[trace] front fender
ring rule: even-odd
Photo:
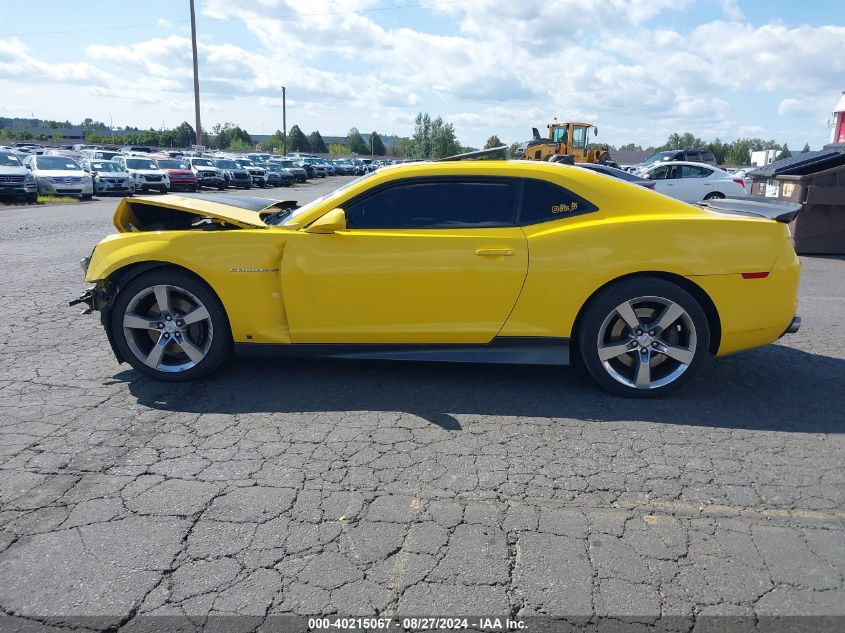
[[[207,231],[169,231],[115,234],[106,238],[98,244],[91,257],[86,273],[86,281],[96,284],[115,280],[115,275],[128,267],[140,265],[174,265],[194,274],[208,285],[219,297],[227,313],[235,342],[257,342],[282,343],[290,341],[281,288],[280,265],[287,232],[257,229],[253,230]]]

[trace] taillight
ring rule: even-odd
[[[745,182],[743,179],[739,179],[737,178],[732,181],[738,184],[744,189],[745,187]]]
[[[757,279],[766,278],[769,274],[769,272],[749,272],[747,273],[742,273],[743,279]]]

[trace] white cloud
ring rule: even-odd
[[[845,26],[790,26],[780,22],[755,26],[745,21],[738,1],[714,0],[706,4],[716,19],[683,29],[666,27],[694,5],[692,0],[477,0],[450,4],[429,0],[427,5],[437,20],[450,19],[452,27],[432,32],[402,19],[402,12],[371,11],[396,5],[378,0],[206,0],[199,16],[240,35],[200,34],[199,51],[204,110],[248,126],[279,113],[281,84],[288,86],[288,109],[302,126],[335,134],[355,124],[364,129],[382,124],[396,125],[403,134],[410,131],[415,110],[425,110],[450,120],[476,144],[500,130],[526,138],[531,126],[542,126],[552,117],[594,120],[618,142],[659,143],[668,132],[687,130],[701,136],[716,134],[731,137],[759,125],[765,116],[818,119],[825,95],[838,89],[845,72]],[[163,35],[120,45],[89,45],[84,59],[57,64],[44,62],[17,40],[0,41],[0,79],[75,84],[100,97],[172,107],[176,112],[190,111],[192,84],[190,39],[162,19]]]

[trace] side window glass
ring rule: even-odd
[[[700,162],[701,158],[701,156],[700,152],[695,151],[693,152],[687,152],[686,155],[686,160],[692,162]]]
[[[525,178],[520,216],[520,225],[526,225],[549,221],[596,211],[597,207],[588,201],[562,187],[546,181]]]
[[[567,143],[567,127],[558,127],[553,130],[553,139],[552,137],[553,142],[558,143],[562,141]]]
[[[475,228],[512,226],[516,202],[517,185],[510,181],[483,180],[471,181],[411,182],[394,186],[377,192],[345,207],[347,226],[352,229],[433,228]]]
[[[587,128],[583,127],[574,127],[573,132],[573,140],[572,144],[573,148],[577,148],[582,149],[586,147]]]
[[[668,176],[669,167],[665,166],[662,166],[655,169],[649,174],[649,178],[653,180],[662,180],[667,178]]]

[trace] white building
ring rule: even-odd
[[[751,165],[757,167],[763,167],[768,165],[777,160],[778,156],[781,152],[781,150],[770,149],[772,150],[751,151]]]

